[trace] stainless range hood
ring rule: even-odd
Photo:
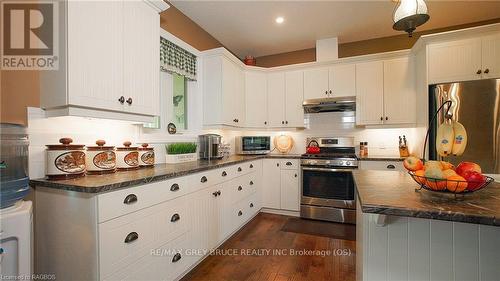
[[[307,113],[335,112],[355,111],[355,103],[356,97],[351,97],[327,98],[305,100],[303,103],[304,112]]]

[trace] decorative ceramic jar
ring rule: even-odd
[[[116,150],[116,166],[118,170],[131,170],[139,168],[139,155],[138,148],[136,147],[132,147],[130,141],[127,141],[123,143],[123,147],[117,147]]]
[[[153,166],[155,163],[155,157],[154,148],[150,147],[149,148],[147,143],[143,143],[138,149],[139,155],[139,165],[142,167]]]
[[[103,140],[97,140],[96,143],[97,146],[87,146],[86,158],[87,174],[101,174],[114,173],[116,170],[116,155],[114,150],[114,146],[103,146],[106,142]]]
[[[59,140],[60,144],[52,145],[46,145],[47,149],[46,175],[50,179],[69,179],[84,176],[86,171],[85,154],[85,145],[70,144],[74,141],[70,138],[62,138]]]

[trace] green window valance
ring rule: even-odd
[[[197,57],[191,53],[162,37],[160,37],[160,67],[161,71],[165,71],[170,73],[174,73],[185,76],[187,79],[191,80],[196,81],[196,65]]]

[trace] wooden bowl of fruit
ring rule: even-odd
[[[482,174],[481,168],[478,164],[471,162],[462,162],[456,167],[450,163],[445,161],[427,161],[424,163],[421,159],[411,156],[404,160],[403,164],[408,171],[409,175],[419,184],[421,188],[432,191],[457,194],[458,193],[469,193],[477,191],[485,187],[495,180]]]

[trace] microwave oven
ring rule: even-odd
[[[237,154],[245,155],[252,154],[250,155],[261,154],[265,154],[270,153],[271,149],[271,136],[237,136],[235,142],[235,149]]]

